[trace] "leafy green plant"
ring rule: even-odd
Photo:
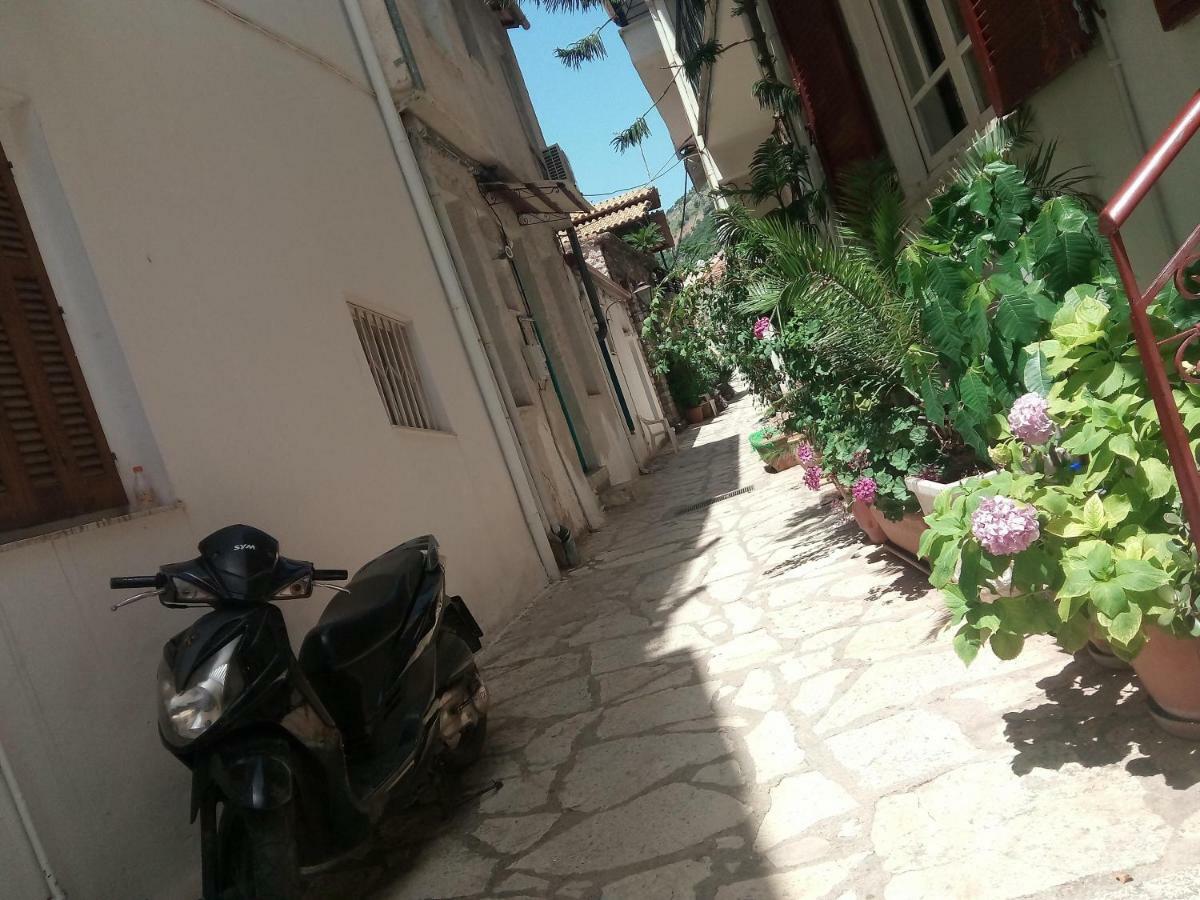
[[[822,207],[821,193],[814,189],[809,171],[807,149],[771,136],[758,146],[751,160],[749,185],[745,188],[727,187],[720,192],[726,196],[744,198],[756,206],[772,199],[778,206],[767,213],[768,217],[781,217],[797,223],[808,223]]]
[[[621,236],[623,241],[640,252],[650,254],[662,248],[665,242],[660,226],[655,222],[649,222]]]
[[[918,301],[925,347],[915,348],[906,361],[906,385],[921,397],[931,424],[948,435],[953,432],[984,461],[990,441],[998,436],[994,417],[1041,376],[1023,348],[1044,336],[1068,288],[1090,280],[1108,264],[1092,212],[1077,201],[1061,197],[1039,202],[1021,170],[1009,162],[995,161],[984,164],[969,181],[957,180],[932,201],[930,215],[919,238],[904,251],[897,274],[903,291]]]
[[[986,642],[1001,659],[1017,656],[1029,634],[1050,634],[1069,651],[1081,648],[1094,628],[1123,659],[1135,656],[1145,644],[1147,625],[1154,624],[1176,634],[1200,634],[1194,588],[1196,565],[1180,513],[1178,492],[1130,333],[1125,300],[1109,283],[1073,288],[1055,315],[1049,337],[1029,349],[1049,379],[1047,413],[1056,431],[1045,444],[1028,445],[1007,432],[991,453],[1000,470],[940,495],[920,549],[933,563],[931,582],[942,589],[957,628],[954,647],[968,663]],[[981,504],[1002,495],[1036,515],[1039,536],[1025,549],[1009,556],[989,553],[976,520]],[[1175,398],[1188,429],[1200,429],[1200,393],[1191,385],[1175,390]]]

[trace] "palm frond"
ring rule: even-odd
[[[541,8],[553,13],[559,13],[563,12],[572,13],[582,12],[603,6],[603,0],[533,0],[534,4]],[[509,6],[510,0],[490,0],[501,8]]]
[[[900,254],[907,240],[905,202],[897,174],[889,159],[881,158],[858,164],[844,173],[839,181],[839,202],[840,226],[845,240],[862,248],[889,278],[893,277]]]
[[[1034,145],[1031,152],[1017,164],[1024,170],[1027,185],[1038,197],[1047,198],[1055,196],[1071,196],[1083,202],[1098,212],[1103,202],[1094,194],[1083,187],[1095,178],[1089,167],[1080,165],[1054,172],[1053,163],[1057,148],[1057,140],[1052,140]]]
[[[764,274],[752,289],[742,311],[748,314],[764,311],[771,302],[791,316],[801,317],[815,326],[818,347],[838,364],[854,371],[887,374],[899,371],[908,349],[919,336],[919,311],[914,301],[896,290],[867,254],[817,230],[778,219],[744,217],[736,219],[742,234],[761,244]]]
[[[798,113],[800,109],[800,97],[794,87],[790,85],[773,78],[764,78],[754,83],[751,90],[762,108],[785,114],[792,113]]]
[[[698,78],[705,69],[715,64],[716,60],[725,49],[717,39],[713,38],[706,41],[697,46],[682,62],[682,67],[686,75],[692,79]]]
[[[610,143],[619,152],[623,153],[641,144],[650,136],[651,132],[645,116],[640,116],[627,128],[615,134]]]
[[[622,235],[622,240],[638,251],[644,253],[652,253],[661,248],[665,241],[659,223],[651,222]]]
[[[1026,107],[1020,107],[1015,111],[995,121],[992,125],[976,134],[968,147],[962,154],[954,173],[954,179],[965,185],[978,177],[987,164],[998,161],[1009,161],[1013,153],[1029,145],[1033,139],[1033,113]]]
[[[555,49],[554,54],[566,67],[578,70],[586,63],[607,57],[607,50],[599,33],[594,32],[565,47]]]

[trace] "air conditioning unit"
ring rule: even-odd
[[[543,149],[542,154],[543,167],[546,177],[550,180],[575,183],[575,177],[568,158],[559,144],[553,144]]]

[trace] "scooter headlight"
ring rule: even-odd
[[[172,670],[165,659],[160,666],[160,718],[180,739],[193,740],[202,734],[219,719],[227,705],[234,700],[242,688],[242,676],[233,658],[240,636],[223,646],[200,665],[188,680],[182,691],[177,691]]]

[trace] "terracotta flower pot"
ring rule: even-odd
[[[859,526],[871,543],[876,544],[883,544],[887,539],[887,535],[878,523],[873,509],[860,501],[855,500],[850,502],[850,511]]]
[[[921,537],[928,527],[920,513],[909,513],[899,520],[889,520],[877,508],[872,508],[878,525],[891,543],[917,557]]]
[[[703,422],[705,418],[704,406],[695,406],[684,409],[684,418],[691,424],[699,424]]]
[[[1133,667],[1126,661],[1115,655],[1109,644],[1101,634],[1094,622],[1089,627],[1089,639],[1086,648],[1089,656],[1095,663],[1103,668],[1115,671],[1128,671]]]
[[[1154,625],[1146,625],[1147,641],[1144,648],[1132,661],[1132,666],[1142,685],[1150,696],[1151,713],[1162,728],[1170,734],[1194,740],[1200,740],[1200,638],[1176,638]]]

